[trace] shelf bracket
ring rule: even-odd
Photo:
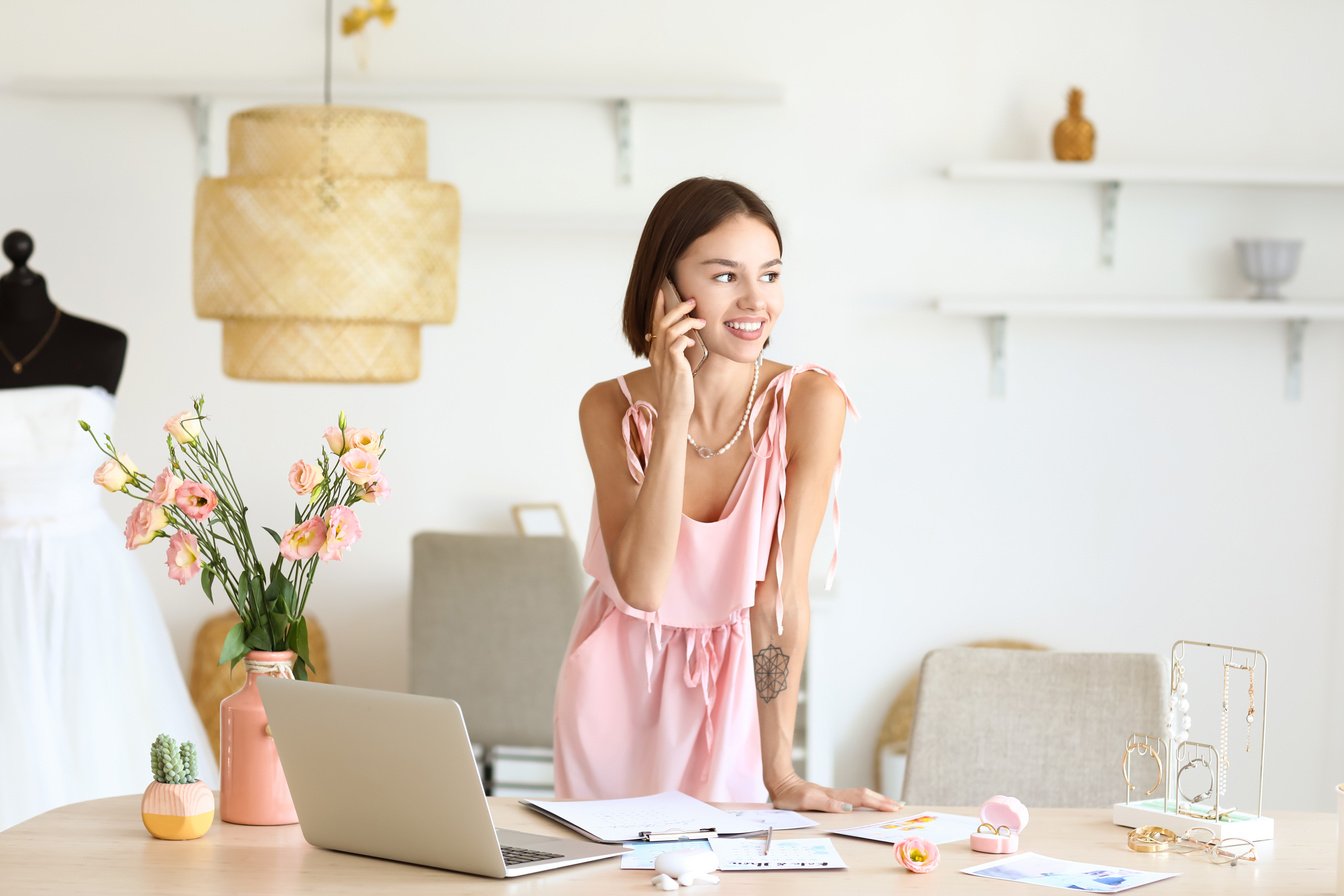
[[[1308,319],[1292,319],[1287,322],[1287,363],[1285,387],[1285,397],[1291,401],[1298,401],[1302,395],[1303,350],[1305,331],[1308,323]]]
[[[1006,365],[1005,352],[1007,317],[1003,315],[996,315],[988,318],[989,328],[991,357],[990,372],[990,396],[996,398],[1003,398],[1006,393]]]
[[[211,103],[210,98],[203,95],[196,95],[191,98],[192,111],[195,131],[196,155],[196,164],[198,178],[208,177],[210,166],[210,143]]]
[[[1100,240],[1100,261],[1105,268],[1114,268],[1119,193],[1121,185],[1121,181],[1106,181],[1101,184],[1101,212],[1102,216]]]
[[[628,185],[632,183],[632,177],[631,102],[627,97],[615,100],[615,124],[617,147],[617,177],[619,184]]]

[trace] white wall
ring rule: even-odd
[[[285,472],[343,407],[355,423],[388,428],[394,500],[364,514],[366,538],[338,569],[323,569],[311,606],[332,635],[336,676],[349,684],[404,687],[410,534],[425,528],[506,531],[512,502],[560,500],[576,529],[586,526],[590,488],[574,414],[587,385],[635,366],[619,340],[618,311],[639,222],[661,191],[700,173],[744,180],[774,205],[786,230],[788,311],[771,352],[781,360],[825,362],[841,372],[864,416],[847,434],[841,577],[826,642],[844,647],[831,694],[838,779],[869,783],[874,738],[887,705],[928,648],[987,637],[1025,637],[1062,649],[1160,651],[1180,637],[1258,645],[1275,665],[1267,802],[1269,808],[1328,808],[1328,788],[1344,777],[1344,732],[1336,719],[1344,678],[1330,648],[1344,636],[1339,579],[1344,333],[1336,324],[1309,328],[1304,400],[1283,401],[1284,330],[1263,323],[1019,322],[1010,327],[1008,400],[988,398],[985,326],[911,308],[937,292],[1228,296],[1244,291],[1229,248],[1237,236],[1298,236],[1307,243],[1293,295],[1339,297],[1344,281],[1344,192],[1133,186],[1122,195],[1117,268],[1096,263],[1097,195],[1087,188],[949,183],[939,168],[956,159],[1042,158],[1069,85],[1086,87],[1101,159],[1329,167],[1344,153],[1344,61],[1335,49],[1344,7],[1322,0],[1107,4],[1058,0],[902,2],[446,4],[405,1],[396,27],[372,34],[373,72],[383,78],[782,84],[783,105],[639,104],[635,110],[635,184],[616,185],[611,111],[592,103],[405,103],[431,121],[432,176],[458,184],[466,211],[457,322],[425,331],[423,377],[407,386],[285,386],[227,381],[219,371],[218,323],[194,319],[189,302],[194,143],[188,110],[168,102],[50,101],[0,94],[0,229],[28,228],[55,299],[72,312],[117,324],[132,337],[116,435],[145,467],[157,456],[161,421],[203,391],[260,524],[287,516]],[[321,4],[147,2],[125,5],[0,1],[0,77],[292,78],[321,72]],[[206,601],[163,577],[160,550],[142,556],[184,659]],[[573,212],[631,220],[629,230],[563,234],[550,225]],[[338,46],[338,70],[353,71],[351,47]]]

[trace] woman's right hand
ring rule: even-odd
[[[694,395],[692,367],[686,357],[686,352],[698,343],[692,333],[704,327],[706,322],[690,316],[695,300],[691,298],[679,303],[670,311],[666,311],[664,291],[659,288],[654,305],[654,323],[650,332],[649,357],[658,393],[660,419],[670,419],[688,422],[694,406]]]

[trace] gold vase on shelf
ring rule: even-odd
[[[1053,134],[1053,149],[1055,158],[1060,161],[1089,161],[1093,159],[1095,140],[1095,127],[1082,115],[1083,91],[1073,87],[1068,94],[1068,114],[1056,124]]]

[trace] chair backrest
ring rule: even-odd
[[[933,806],[977,806],[991,795],[1006,794],[1019,798],[1029,807],[1105,807],[1125,798],[1121,761],[1130,734],[1164,735],[1168,679],[1163,660],[1155,654],[1067,653],[970,648],[932,650],[924,659],[902,795],[907,804]]]
[[[419,533],[412,540],[412,562],[410,688],[413,693],[450,698],[459,703],[474,741],[486,745],[551,746],[554,689],[567,641],[582,596],[584,577],[573,542],[568,537]]]

